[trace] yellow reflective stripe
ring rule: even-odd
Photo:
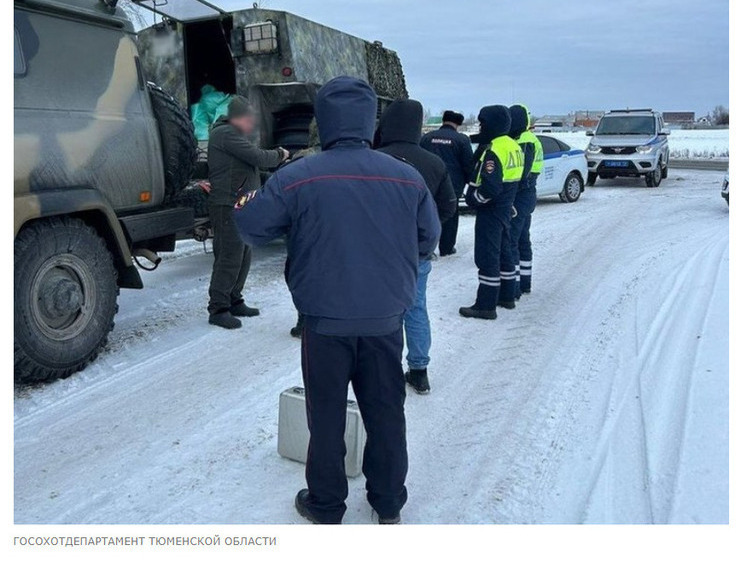
[[[520,181],[523,173],[524,163],[524,155],[522,149],[515,140],[508,136],[494,138],[489,149],[497,156],[501,165],[503,174],[502,179],[503,182],[511,182]],[[487,150],[482,155],[480,159],[480,168],[477,178],[477,184],[480,185],[482,167]]]
[[[518,140],[519,144],[525,144],[532,143],[535,147],[535,154],[531,169],[531,173],[538,173],[542,172],[544,165],[544,155],[541,143],[534,133],[530,131],[525,131]]]

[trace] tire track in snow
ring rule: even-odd
[[[608,416],[602,429],[594,458],[593,478],[590,483],[585,503],[587,510],[602,478],[611,476],[607,469],[613,441],[619,441],[619,430],[640,438],[642,479],[639,500],[648,516],[648,522],[664,522],[669,518],[662,515],[662,510],[668,511],[671,500],[657,498],[653,488],[657,467],[652,463],[651,426],[656,420],[648,420],[643,399],[648,395],[643,380],[657,374],[677,379],[684,374],[686,381],[684,388],[689,392],[692,375],[692,357],[681,354],[684,336],[680,328],[687,327],[689,332],[701,330],[712,299],[692,299],[692,292],[685,290],[686,285],[699,283],[707,288],[712,286],[713,272],[717,270],[728,242],[721,233],[710,233],[701,241],[688,240],[688,247],[696,244],[702,248],[686,260],[680,268],[666,276],[664,284],[670,287],[664,301],[643,333],[636,329],[635,340],[637,361],[633,369],[618,369],[615,378],[630,377],[613,414]],[[681,395],[683,386],[680,381],[678,396],[666,395],[658,396],[660,410],[667,404],[688,404]],[[632,404],[638,419],[638,428],[620,426]],[[681,411],[678,417],[683,419],[674,426],[682,428],[687,412]],[[637,310],[633,316],[636,327],[643,311]],[[642,303],[636,299],[638,306],[650,306],[650,302]],[[672,433],[671,438],[681,442],[681,437]],[[579,518],[583,520],[589,515],[582,513]],[[698,304],[705,301],[705,306]]]

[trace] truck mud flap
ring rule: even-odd
[[[130,241],[134,244],[148,240],[152,240],[176,235],[178,233],[190,231],[194,224],[194,213],[192,209],[180,207],[142,214],[121,217],[120,221]]]

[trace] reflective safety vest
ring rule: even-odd
[[[522,150],[518,143],[509,136],[505,135],[493,139],[489,149],[484,151],[480,159],[480,171],[477,176],[475,185],[479,186],[481,183],[481,173],[484,160],[488,150],[493,152],[497,157],[501,165],[502,171],[502,180],[504,183],[517,182],[521,180],[523,174],[524,164],[524,155]]]
[[[533,144],[535,148],[534,159],[530,172],[538,174],[542,172],[544,165],[544,157],[542,145],[536,135],[532,131],[527,130],[519,137],[518,142],[520,144]]]

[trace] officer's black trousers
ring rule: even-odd
[[[536,206],[537,197],[536,188],[532,186],[521,189],[517,192],[514,205],[518,214],[511,220],[512,246],[513,258],[517,273],[517,280],[521,285],[517,284],[517,292],[529,292],[531,288],[532,262],[533,256],[530,233],[532,214]]]
[[[344,464],[346,450],[344,441],[348,384],[352,383],[367,434],[363,463],[368,501],[380,516],[387,518],[396,516],[407,500],[405,480],[408,467],[404,405],[406,392],[402,365],[403,336],[402,328],[389,335],[372,337],[353,337],[325,336],[305,327],[302,348],[302,365],[306,396],[307,419],[310,432],[306,477],[310,495],[312,514],[323,523],[340,523],[346,508],[345,503],[348,493]]]
[[[478,277],[479,283],[475,308],[482,310],[495,310],[497,301],[513,301],[515,296],[515,267],[510,226],[510,208],[493,206],[477,209],[475,224],[475,263],[478,268]]]
[[[209,291],[209,301],[208,310],[210,314],[214,314],[226,311],[233,305],[244,302],[242,294],[251,263],[251,247],[245,245],[239,234],[233,215],[234,211],[233,206],[209,206],[209,214],[214,234],[213,243],[214,262]]]
[[[453,252],[457,239],[459,220],[459,213],[458,209],[452,217],[442,224],[442,232],[439,243],[439,251],[442,256],[451,254]]]

